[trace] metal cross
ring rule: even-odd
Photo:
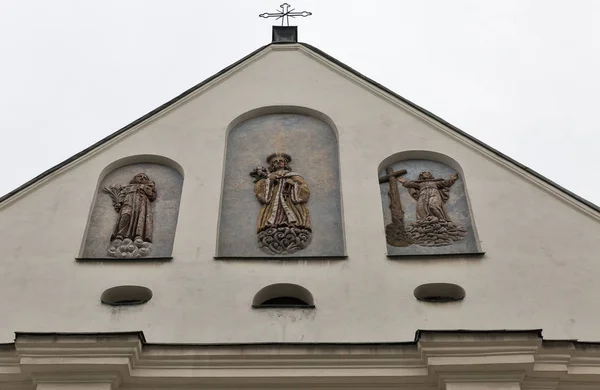
[[[289,27],[289,17],[293,18],[299,16],[306,17],[312,15],[312,13],[307,11],[298,12],[294,12],[293,13],[294,9],[289,9],[290,5],[286,3],[280,5],[281,10],[276,13],[270,13],[264,12],[266,13],[259,14],[259,17],[266,18],[271,18],[275,16],[276,20],[282,19],[282,25],[283,27],[286,22]]]

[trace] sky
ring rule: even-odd
[[[376,81],[595,204],[600,204],[598,148],[600,135],[596,114],[600,91],[600,0],[372,0],[366,1],[298,0],[289,2],[297,11],[312,11],[311,17],[291,20],[299,26],[299,40],[319,48]],[[275,12],[283,0],[101,0],[0,0],[0,194],[6,193],[131,122],[270,41],[272,20],[259,19],[258,13]]]

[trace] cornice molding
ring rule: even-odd
[[[194,386],[208,386],[240,388],[258,386],[336,387],[341,386],[356,388],[445,389],[448,384],[465,383],[469,384],[492,383],[519,384],[522,390],[563,390],[600,388],[600,348],[598,344],[573,341],[543,341],[538,330],[517,332],[505,331],[476,332],[464,331],[419,331],[413,343],[382,343],[364,344],[342,343],[293,343],[175,345],[146,343],[141,332],[96,334],[18,333],[15,344],[0,347],[0,389],[33,390],[38,383],[88,383],[109,384],[114,389],[150,386],[154,389]]]

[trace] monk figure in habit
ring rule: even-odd
[[[438,246],[451,245],[456,241],[462,240],[467,234],[466,229],[453,223],[449,217],[444,207],[449,198],[450,188],[458,179],[458,174],[453,174],[447,180],[441,179],[437,179],[428,171],[424,171],[419,174],[418,180],[407,180],[401,176],[396,179],[408,190],[410,195],[417,201],[416,212],[416,221],[406,229],[406,233],[410,241],[421,246]]]
[[[401,177],[396,178],[401,182],[404,187],[408,188],[410,194],[417,202],[417,220],[425,219],[430,216],[434,216],[440,220],[450,221],[444,209],[444,204],[449,198],[449,191],[451,186],[455,183],[458,178],[457,174],[452,174],[448,180],[439,179],[435,179],[429,171],[424,171],[419,174],[418,180],[411,181]]]
[[[144,173],[137,173],[127,186],[113,185],[104,189],[111,197],[113,201],[113,206],[119,215],[111,239],[111,244],[108,251],[111,256],[126,258],[132,258],[145,256],[149,253],[152,239],[153,222],[151,204],[157,196],[154,182]]]

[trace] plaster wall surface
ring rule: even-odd
[[[50,332],[101,332],[142,330],[151,343],[268,342],[364,342],[413,340],[415,329],[544,329],[545,338],[561,339],[600,340],[596,309],[600,288],[600,225],[598,217],[577,207],[434,125],[311,57],[299,45],[269,48],[253,62],[127,133],[2,206],[0,213],[0,287],[1,301],[0,342],[12,342],[15,331]],[[235,261],[214,260],[227,129],[237,117],[254,109],[272,106],[306,107],[329,116],[338,134],[343,212],[347,260]],[[481,246],[487,254],[481,258],[441,258],[394,260],[387,259],[382,208],[377,173],[384,158],[405,150],[430,150],[449,156],[461,165]],[[171,263],[78,263],[73,259],[78,256],[100,173],[114,161],[137,154],[165,156],[183,167],[184,181]],[[252,310],[251,303],[255,292],[272,283],[296,283],[309,289],[315,297],[315,310]],[[100,293],[111,286],[134,283],[151,288],[155,296],[145,305],[133,307],[110,307],[100,304]],[[418,302],[413,295],[414,287],[428,282],[448,282],[463,285],[467,295],[464,301],[440,305]],[[283,89],[268,81],[284,77],[289,84]]]

